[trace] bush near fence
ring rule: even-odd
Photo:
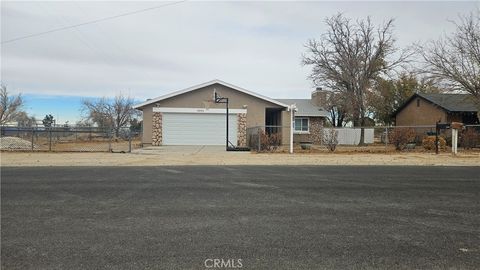
[[[476,147],[480,147],[480,127],[477,128],[473,127],[467,127],[466,129],[459,133],[459,140],[460,146],[465,148],[466,149],[471,149]]]
[[[434,150],[436,149],[435,144],[437,138],[435,137],[437,136],[426,136],[422,141],[422,145],[425,150]],[[447,143],[444,137],[439,136],[438,139],[438,146],[439,150],[446,150]]]
[[[396,150],[404,150],[407,146],[409,144],[416,144],[415,139],[416,141],[417,135],[413,128],[408,128],[404,127],[402,128],[397,128],[390,132],[388,138],[390,143],[394,145]]]
[[[282,126],[273,126],[259,126],[255,127],[247,128],[247,146],[252,150],[259,152],[273,152],[282,149],[282,137],[283,139],[282,133],[284,130]]]

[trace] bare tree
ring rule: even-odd
[[[10,96],[5,85],[2,84],[0,92],[0,124],[4,124],[8,122],[13,121],[18,117],[19,113],[21,113],[21,109],[24,104],[24,101],[21,94],[14,96]]]
[[[409,99],[414,93],[441,93],[442,89],[436,87],[434,83],[422,77],[418,77],[415,73],[401,73],[397,79],[390,79],[378,78],[376,79],[367,95],[369,105],[369,109],[373,118],[379,123],[386,125],[390,125],[394,122],[393,113]]]
[[[339,94],[332,91],[329,91],[326,95],[325,103],[322,105],[326,111],[328,111],[329,115],[328,120],[333,127],[341,127],[345,126],[348,121],[348,106],[347,101],[343,98]]]
[[[479,107],[479,119],[480,117],[480,9],[477,14],[471,13],[471,14],[459,17],[459,22],[454,22],[456,28],[455,32],[450,35],[445,36],[435,41],[431,41],[424,45],[418,48],[425,62],[427,70],[432,77],[440,80],[447,86],[450,91],[465,91],[472,95],[477,102]]]
[[[36,118],[32,116],[29,116],[26,112],[22,111],[21,112],[20,111],[14,119],[13,117],[13,121],[16,121],[18,126],[21,127],[32,127],[36,126]]]
[[[311,39],[306,45],[307,53],[303,54],[302,64],[312,66],[312,71],[310,77],[316,85],[323,86],[336,92],[350,103],[351,111],[351,116],[354,126],[363,126],[368,113],[366,94],[372,83],[377,77],[387,73],[404,63],[411,54],[409,50],[401,51],[395,47],[395,40],[392,33],[393,27],[393,18],[378,27],[373,25],[369,17],[364,20],[358,20],[354,22],[340,14],[326,19],[327,32],[323,34],[319,40]],[[364,144],[364,130],[362,129],[360,141],[360,145]]]
[[[108,129],[113,129],[115,132],[115,136],[119,137],[120,129],[123,127],[127,126],[129,123],[138,113],[133,107],[134,103],[134,98],[124,96],[119,93],[112,101],[104,97],[97,100],[83,100],[82,103],[83,111],[87,113],[86,119],[96,124],[100,127]]]

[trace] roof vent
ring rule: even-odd
[[[147,99],[145,100],[148,101],[152,100],[153,99],[149,98]]]

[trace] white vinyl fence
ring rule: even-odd
[[[337,137],[339,146],[340,145],[357,145],[360,141],[361,129],[359,128],[334,128],[338,133]],[[370,144],[374,142],[374,129],[372,128],[366,128],[365,127],[364,132],[365,140],[364,138],[365,143]],[[330,134],[331,128],[324,128],[324,134]]]

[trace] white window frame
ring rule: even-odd
[[[294,120],[294,134],[309,134],[310,132],[309,127],[310,129],[310,121],[309,117],[295,117]],[[296,121],[297,119],[301,119],[302,121],[300,122],[303,122],[303,119],[307,119],[307,130],[297,130],[296,127]],[[302,126],[303,128],[303,125]]]

